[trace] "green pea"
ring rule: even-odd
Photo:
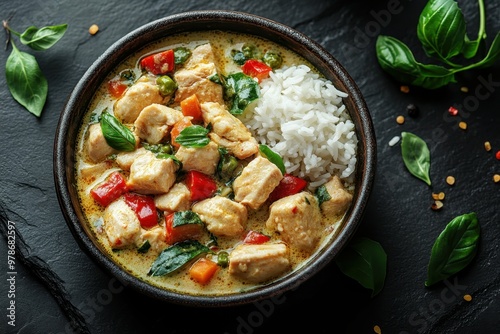
[[[243,65],[247,59],[244,54],[244,53],[239,51],[233,50],[235,52],[232,52],[233,61],[237,64],[239,65]]]
[[[217,254],[217,264],[222,267],[224,268],[228,266],[229,264],[229,255],[227,252],[223,251],[222,251]]]
[[[246,59],[250,59],[255,58],[258,53],[258,51],[254,45],[245,43],[242,47],[242,51]]]
[[[170,95],[175,92],[176,88],[177,90],[177,85],[169,76],[165,75],[157,78],[156,83],[158,85],[161,95],[166,96]]]
[[[282,63],[282,57],[277,53],[270,51],[268,51],[264,54],[263,59],[262,59],[265,64],[274,69],[281,67]]]

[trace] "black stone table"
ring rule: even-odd
[[[48,80],[49,96],[42,116],[37,118],[25,111],[10,95],[5,82],[5,62],[12,48],[0,50],[0,104],[0,198],[5,217],[12,221],[27,245],[28,262],[45,264],[66,291],[66,295],[53,295],[31,270],[17,258],[15,264],[15,297],[10,297],[7,238],[0,238],[0,333],[71,333],[69,311],[79,310],[82,322],[93,333],[295,333],[299,327],[309,333],[404,333],[498,333],[500,329],[500,200],[500,183],[493,183],[493,175],[500,172],[500,162],[494,156],[500,148],[500,61],[492,68],[462,73],[457,82],[435,92],[411,87],[409,93],[402,93],[398,83],[380,69],[375,54],[375,41],[379,34],[391,35],[405,41],[420,60],[426,59],[416,34],[418,15],[427,2],[414,0],[354,1],[327,0],[229,1],[169,1],[26,0],[0,2],[1,19],[10,17],[13,30],[22,31],[30,25],[42,26],[69,23],[66,35],[50,50],[39,52],[29,50],[16,39],[18,48],[35,55]],[[199,9],[225,9],[249,12],[286,24],[311,37],[332,53],[352,75],[365,97],[373,119],[378,143],[378,165],[374,187],[365,216],[357,234],[378,241],[388,254],[387,275],[383,291],[372,298],[369,291],[343,274],[333,262],[306,283],[275,300],[226,309],[193,309],[151,300],[126,287],[102,270],[79,249],[62,216],[56,196],[52,171],[53,140],[60,113],[72,89],[93,61],[115,41],[139,26],[170,14]],[[423,286],[432,244],[446,224],[457,215],[476,211],[481,228],[479,251],[471,264],[445,283],[429,288]],[[413,132],[426,140],[430,147],[432,188],[408,173],[401,158],[400,145],[390,146],[389,141],[403,131]],[[486,0],[488,45],[500,29],[500,2]],[[459,0],[468,22],[469,37],[476,36],[479,23],[477,2]],[[431,210],[432,192],[446,192],[444,207],[437,211]],[[415,118],[407,117],[406,106],[411,103],[417,105],[421,113]],[[8,325],[9,305],[15,299],[15,327]],[[95,23],[101,30],[92,37],[87,30]],[[455,106],[460,112],[454,118],[447,113],[450,106]],[[449,186],[444,180],[450,174],[456,178],[455,186]],[[400,125],[395,121],[398,115],[406,115],[406,122]],[[482,146],[488,140],[493,148],[489,153]],[[459,121],[467,122],[467,130],[459,129]],[[57,303],[57,296],[66,298],[62,304]],[[463,300],[468,293],[472,301]]]

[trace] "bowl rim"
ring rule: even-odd
[[[376,166],[376,144],[374,128],[368,108],[359,88],[345,69],[326,49],[306,35],[286,25],[268,18],[244,12],[229,10],[194,10],[171,15],[147,23],[130,32],[111,45],[88,69],[75,86],[67,100],[58,122],[54,140],[53,173],[58,201],[67,225],[82,250],[94,261],[123,284],[153,298],[187,306],[217,307],[236,306],[270,298],[294,289],[314,275],[330,263],[351,238],[361,222],[373,185]],[[361,177],[356,181],[356,200],[349,210],[341,230],[331,242],[314,259],[314,265],[307,265],[294,274],[287,276],[275,282],[250,291],[237,294],[214,296],[198,296],[182,294],[162,289],[141,280],[127,272],[100,251],[98,247],[90,238],[79,219],[71,197],[70,182],[73,172],[71,159],[74,155],[74,144],[66,139],[74,121],[73,115],[83,96],[98,89],[88,87],[94,84],[97,88],[108,72],[100,69],[108,67],[112,68],[125,58],[137,51],[137,45],[144,46],[154,41],[140,42],[141,36],[161,29],[169,31],[188,22],[198,25],[218,22],[239,24],[253,28],[261,27],[270,34],[275,34],[289,43],[304,46],[313,57],[326,66],[345,86],[357,111],[356,115],[361,129],[357,129],[359,153],[362,144],[364,158],[356,164],[356,175]],[[111,65],[105,63],[120,53],[123,59]],[[124,51],[124,45],[136,50],[128,53]],[[355,111],[350,111],[351,117]]]

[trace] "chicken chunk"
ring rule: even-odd
[[[233,188],[235,196],[235,200],[254,209],[258,209],[267,199],[271,193],[280,182],[283,176],[278,167],[267,159],[261,156],[254,159],[245,167],[240,175],[233,181]]]
[[[212,132],[209,135],[214,142],[220,146],[226,147],[230,153],[240,159],[248,158],[258,152],[258,145],[256,140],[252,136],[250,132],[242,122],[228,111],[222,104],[209,102],[205,103],[201,103],[202,114],[205,125],[212,124],[213,128]]]
[[[344,187],[341,180],[338,176],[334,176],[330,181],[325,184],[325,187],[330,196],[329,200],[322,203],[321,208],[322,213],[326,216],[333,217],[337,217],[343,215],[346,211],[352,201],[353,197]]]
[[[203,222],[207,225],[207,229],[213,234],[217,236],[223,236],[236,237],[241,235],[245,230],[247,219],[247,210],[245,206],[235,202],[225,197],[219,196],[215,196],[215,197],[203,200],[193,205],[192,211],[198,214]]]
[[[215,62],[215,58],[210,44],[205,44],[197,47],[193,50],[191,56],[184,67],[175,72],[174,78],[178,86],[175,97],[175,101],[179,102],[195,94],[200,102],[213,102],[224,103],[223,98],[223,91],[222,86],[211,81],[209,77],[217,73],[217,68]]]
[[[155,103],[160,104],[163,102],[163,98],[160,93],[158,86],[150,82],[145,82],[141,81],[136,83],[127,89],[124,94],[114,105],[114,114],[117,119],[124,123],[134,123],[142,110],[148,106]]]
[[[168,192],[174,183],[176,178],[177,165],[171,158],[165,159],[156,158],[154,154],[148,151],[135,159],[130,168],[130,173],[127,185],[130,189],[138,193],[145,194],[160,194]]]
[[[135,132],[139,138],[140,138],[151,144],[157,144],[168,134],[174,124],[184,117],[181,111],[174,109],[168,107],[160,104],[155,103],[143,108],[134,123],[135,128]]]
[[[106,207],[103,217],[104,221],[104,230],[110,243],[111,247],[115,249],[122,248],[135,244],[141,233],[141,228],[140,223],[135,213],[126,203],[123,198],[119,198]]]
[[[276,277],[280,276],[291,268],[289,257],[289,251],[286,245],[282,243],[277,243],[273,244],[262,244],[258,245],[248,244],[240,244],[230,253],[229,270],[230,274],[244,281],[252,283],[262,283]]]
[[[86,148],[87,154],[89,158],[92,162],[96,163],[100,162],[104,160],[110,155],[117,151],[110,146],[109,146],[102,132],[100,124],[96,123],[89,126],[88,131],[88,139],[86,143]]]
[[[131,166],[135,159],[144,154],[148,152],[146,149],[141,147],[141,148],[128,152],[121,152],[117,154],[115,161],[119,166],[122,170],[124,170],[129,171]]]
[[[266,223],[266,227],[277,232],[286,243],[302,251],[311,252],[317,246],[323,230],[321,212],[316,197],[306,191],[282,198],[275,202],[270,207],[270,214]]]
[[[166,235],[165,227],[161,226],[157,226],[150,229],[141,229],[141,233],[137,243],[138,248],[147,240],[150,245],[150,249],[157,253],[161,252],[161,251],[167,247],[167,245],[165,241]]]
[[[176,153],[175,156],[177,158],[182,162],[183,169],[187,171],[192,170],[196,170],[208,175],[214,174],[220,157],[217,144],[212,141],[210,141],[208,145],[200,148],[196,148],[181,146]]]
[[[166,194],[157,195],[155,198],[155,204],[158,209],[169,212],[185,211],[190,208],[190,191],[184,183],[180,182],[174,185]]]

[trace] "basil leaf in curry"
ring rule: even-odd
[[[148,274],[151,276],[162,276],[171,273],[180,268],[201,254],[209,252],[209,248],[194,240],[188,240],[180,242],[169,247],[162,251],[153,263]]]
[[[200,148],[205,146],[209,144],[210,140],[207,136],[210,130],[199,125],[193,125],[187,127],[181,131],[179,135],[174,140],[179,144],[186,147]]]
[[[281,156],[273,151],[267,146],[262,144],[259,145],[259,150],[261,154],[265,157],[271,162],[275,164],[280,170],[283,175],[286,173],[286,169]]]
[[[173,218],[172,227],[176,227],[189,224],[198,224],[204,226],[204,223],[196,213],[190,210],[185,210],[187,211],[183,211],[175,212]]]
[[[426,182],[429,186],[431,185],[430,172],[430,152],[424,140],[414,134],[407,132],[402,132],[401,150],[404,163],[409,172],[414,176]]]
[[[465,268],[473,259],[477,251],[480,234],[480,229],[476,214],[473,212],[458,216],[448,223],[444,230],[440,234],[433,245],[428,266],[427,278],[425,282],[425,286],[430,286],[447,278]]]
[[[246,107],[252,102],[260,97],[260,89],[258,84],[252,77],[248,76],[241,72],[236,72],[238,73],[231,74],[226,78],[225,89],[226,97],[230,100],[231,106],[230,113],[234,115],[238,115],[243,113]]]
[[[40,28],[33,26],[28,27],[20,36],[20,41],[31,48],[38,51],[42,51],[50,48],[62,38],[67,29],[68,24],[64,24],[60,25],[48,26]]]
[[[324,185],[320,185],[315,191],[315,195],[318,201],[318,205],[321,206],[321,204],[331,199],[331,196],[326,188],[326,186]]]
[[[101,115],[100,120],[101,129],[105,138],[106,142],[113,148],[119,151],[132,151],[135,149],[136,141],[134,136],[131,130],[125,126],[112,115],[107,112],[108,111],[103,111]]]
[[[38,117],[40,116],[47,98],[48,90],[48,83],[39,66],[34,56],[19,50],[12,41],[12,51],[7,60],[5,71],[7,86],[14,99],[23,106],[31,113]]]
[[[174,63],[177,65],[182,64],[187,61],[190,56],[191,56],[191,52],[188,48],[184,47],[178,47],[174,49]]]
[[[350,242],[338,256],[335,261],[337,265],[344,274],[360,283],[363,287],[372,290],[372,297],[378,294],[384,286],[385,282],[387,267],[387,255],[380,243],[365,237],[360,237]]]

